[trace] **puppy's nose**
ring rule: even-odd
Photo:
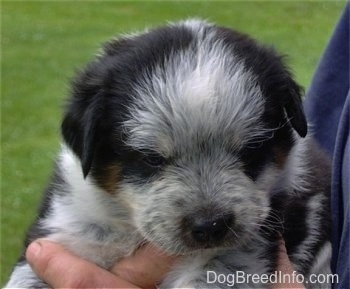
[[[200,243],[205,243],[211,241],[218,241],[222,240],[227,233],[229,229],[233,222],[233,215],[227,214],[213,219],[207,220],[209,219],[203,220],[204,219],[198,220],[194,219],[190,224],[190,228],[193,239]]]

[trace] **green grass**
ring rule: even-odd
[[[59,144],[59,125],[61,117],[61,107],[68,91],[69,77],[95,53],[101,42],[119,33],[141,30],[146,26],[152,26],[179,19],[191,17],[200,17],[247,32],[265,43],[273,44],[282,52],[289,55],[290,65],[294,71],[297,79],[304,87],[308,86],[317,63],[344,5],[344,2],[227,2],[184,1],[180,2],[115,2],[43,1],[39,2],[31,1],[16,2],[12,1],[2,1],[2,13],[1,98],[2,127],[1,136],[2,155],[1,192],[1,276],[0,285],[4,283],[13,264],[19,256],[25,231],[34,218],[41,194],[46,185]]]

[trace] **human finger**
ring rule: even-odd
[[[66,250],[59,244],[45,240],[37,240],[29,245],[26,252],[26,257],[33,270],[39,277],[53,288],[135,288],[139,288],[135,285],[122,279],[122,277],[115,275],[108,271],[101,268],[94,264],[75,256]]]

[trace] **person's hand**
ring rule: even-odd
[[[37,240],[30,244],[26,252],[26,256],[27,260],[36,274],[43,280],[53,288],[154,288],[164,277],[176,260],[176,257],[166,255],[157,248],[148,244],[137,250],[134,255],[121,260],[109,271],[103,269],[94,264],[75,256],[66,250],[61,245],[45,240]]]
[[[134,255],[123,259],[114,266],[110,272],[71,254],[58,244],[44,240],[38,240],[29,246],[26,253],[27,260],[39,277],[54,288],[154,288],[156,284],[160,282],[177,259],[178,257],[168,256],[155,247],[148,244],[136,251]],[[287,254],[285,246],[283,241],[280,242],[277,264],[277,270],[284,274],[288,274],[292,275],[294,270]],[[284,288],[305,289],[304,285],[300,283],[275,283],[270,286],[270,289],[280,289]]]
[[[282,274],[292,276],[295,271],[289,259],[283,239],[281,239],[279,244],[277,262],[277,266],[276,270]],[[284,289],[282,288],[289,289],[291,288],[296,289],[305,289],[305,286],[301,283],[295,282],[291,282],[293,283],[273,283],[270,287],[270,289]],[[288,278],[285,279],[288,280]]]

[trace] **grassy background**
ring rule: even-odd
[[[42,191],[46,185],[59,144],[59,125],[61,117],[61,107],[67,93],[68,80],[73,74],[75,69],[87,62],[99,47],[100,43],[119,33],[141,30],[146,26],[158,25],[167,21],[193,17],[199,17],[244,31],[264,42],[273,44],[282,52],[290,56],[290,65],[293,69],[297,79],[304,87],[308,86],[317,63],[344,5],[344,1],[336,2],[305,2],[301,1],[285,2],[224,2],[184,1],[180,2],[110,1],[86,2],[54,1],[2,1],[2,10],[1,101],[2,124],[1,139],[2,152],[1,193],[1,276],[0,285],[4,283],[13,264],[20,254],[23,237],[26,229],[33,219]]]

